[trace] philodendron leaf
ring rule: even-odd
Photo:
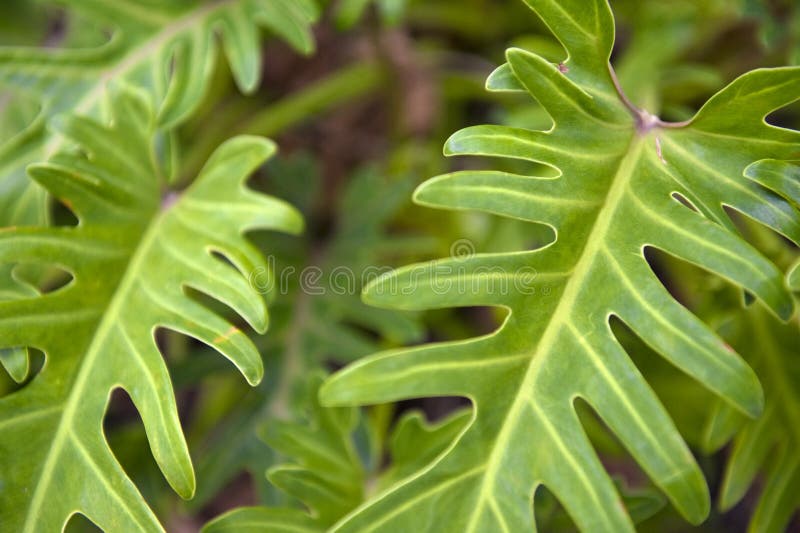
[[[392,434],[389,450],[392,467],[369,479],[355,448],[353,434],[358,418],[358,411],[353,408],[325,408],[320,405],[316,395],[323,380],[319,374],[310,380],[309,418],[307,423],[271,421],[265,428],[263,438],[277,451],[293,462],[272,467],[266,475],[274,485],[307,507],[308,513],[289,508],[250,507],[236,509],[212,520],[203,529],[203,533],[218,533],[238,531],[323,531],[330,527],[340,518],[362,503],[367,492],[378,486],[388,486],[427,465],[450,444],[464,427],[471,413],[460,410],[439,423],[429,425],[418,411],[406,413],[398,422]]]
[[[785,531],[793,514],[800,508],[800,458],[797,453],[800,442],[800,334],[800,324],[796,317],[788,324],[780,323],[759,305],[753,305],[739,313],[728,327],[732,332],[725,337],[754,367],[766,390],[765,411],[761,417],[753,421],[743,421],[726,406],[720,406],[709,421],[708,444],[709,451],[721,447],[731,435],[730,427],[739,430],[735,437],[724,475],[720,493],[719,508],[726,512],[743,498],[759,474],[763,475],[763,487],[749,525],[749,532],[778,533]]]
[[[13,380],[19,383],[23,382],[28,376],[30,364],[28,350],[23,347],[9,347],[0,349],[0,365],[4,367]],[[36,289],[13,278],[13,265],[0,266],[0,301],[20,299],[37,295]]]
[[[308,508],[308,513],[289,508],[250,507],[237,509],[213,520],[204,527],[204,533],[215,533],[229,531],[323,531],[363,501],[365,472],[354,446],[351,435],[357,422],[358,412],[355,408],[323,408],[316,397],[324,376],[316,373],[307,383],[309,395],[307,422],[271,420],[264,428],[263,438],[267,443],[291,462],[272,467],[267,474],[270,482]]]
[[[623,479],[614,478],[615,485],[634,524],[638,524],[652,517],[666,506],[666,500],[657,489],[650,487],[637,489],[628,487]],[[548,533],[574,533],[575,527],[569,516],[549,492],[536,500],[535,512],[537,517],[537,525]]]
[[[423,413],[414,410],[405,414],[398,422],[392,434],[389,446],[391,461],[389,468],[380,476],[379,483],[380,487],[387,487],[415,473],[432,462],[437,456],[450,445],[463,430],[471,417],[470,411],[465,409],[455,412],[440,422],[432,424],[426,421]]]
[[[800,260],[798,260],[793,266],[789,272],[787,282],[792,290],[796,291],[800,291]]]
[[[318,373],[308,381],[309,398],[308,407],[309,414],[308,423],[272,421],[264,427],[263,439],[281,455],[291,458],[292,462],[272,467],[267,474],[269,481],[291,496],[307,505],[319,525],[328,526],[359,504],[363,500],[364,471],[352,441],[351,434],[357,422],[358,412],[355,408],[325,408],[320,405],[317,396],[324,377]]]
[[[750,291],[783,319],[792,315],[793,303],[778,269],[737,235],[723,205],[747,214],[800,242],[800,218],[789,202],[743,176],[746,167],[759,159],[789,160],[800,150],[800,133],[767,125],[764,116],[800,97],[800,68],[761,69],[744,75],[711,98],[689,123],[667,124],[629,103],[608,64],[614,41],[613,19],[607,0],[527,0],[564,46],[569,57],[558,65],[518,48],[507,51],[508,63],[489,84],[504,89],[524,88],[549,112],[555,124],[547,132],[495,126],[470,127],[455,134],[447,143],[446,154],[508,157],[548,164],[560,172],[556,178],[487,171],[464,171],[431,179],[416,191],[419,203],[450,209],[472,209],[550,225],[558,237],[540,250],[456,258],[403,268],[370,284],[363,295],[367,303],[403,309],[424,309],[459,306],[497,306],[509,311],[498,331],[479,338],[380,353],[360,361],[333,376],[320,391],[324,404],[357,405],[428,396],[463,396],[473,401],[474,421],[455,444],[430,467],[389,490],[339,522],[337,530],[530,531],[535,527],[531,501],[538,486],[549,488],[582,531],[628,532],[634,528],[617,491],[582,429],[573,404],[578,397],[591,406],[683,516],[694,524],[704,520],[709,510],[708,488],[697,464],[662,405],[612,333],[608,319],[615,315],[664,358],[747,415],[759,415],[764,399],[754,372],[708,328],[670,296],[648,265],[644,252],[650,246],[707,269]]]
[[[754,163],[745,169],[745,175],[752,180],[770,190],[800,209],[800,161],[761,160]]]
[[[252,390],[226,414],[220,428],[197,457],[198,492],[190,505],[196,509],[203,506],[244,469],[259,479],[272,462],[263,442],[256,435],[256,428],[271,423],[275,416],[296,415],[297,391],[304,390],[298,386],[331,361],[343,364],[378,350],[388,341],[399,345],[419,339],[422,333],[416,318],[387,310],[379,310],[366,306],[359,297],[361,279],[371,266],[386,261],[382,255],[388,251],[410,257],[404,237],[391,234],[387,228],[412,189],[406,180],[390,180],[378,175],[377,170],[367,169],[355,174],[342,192],[332,225],[336,231],[323,243],[275,235],[263,245],[274,250],[282,243],[275,267],[279,272],[300,271],[310,263],[321,269],[320,294],[311,294],[302,287],[300,278],[289,279],[271,307],[272,322],[271,333],[256,343],[261,352],[273,354],[282,366],[279,379],[274,382],[266,380]],[[317,183],[318,173],[314,168],[301,167],[291,171],[276,166],[277,160],[270,169],[271,191],[283,198],[291,198],[294,205],[310,205],[320,189]],[[260,503],[273,503],[264,501],[271,486],[263,482],[258,486]],[[320,223],[309,209],[306,218],[310,227]],[[356,273],[353,278],[336,277],[337,273]],[[380,198],[373,198],[376,190],[381,190]],[[416,245],[413,252],[418,254],[421,247]]]
[[[181,428],[168,372],[154,337],[157,328],[167,328],[195,338],[211,346],[233,362],[252,385],[259,381],[263,374],[261,357],[245,333],[185,294],[187,288],[198,290],[228,305],[258,331],[267,329],[267,313],[264,300],[248,282],[248,274],[258,268],[266,271],[266,262],[242,234],[257,228],[296,232],[302,227],[299,214],[284,202],[249,191],[243,184],[246,177],[275,151],[272,142],[256,137],[236,137],[218,148],[190,189],[162,196],[164,186],[153,151],[154,119],[145,97],[126,89],[109,103],[114,118],[108,128],[84,117],[70,117],[61,122],[61,132],[80,146],[80,151],[62,152],[49,162],[31,167],[31,175],[54,196],[70,207],[79,219],[77,227],[27,228],[0,230],[0,263],[33,263],[53,265],[70,273],[73,278],[65,287],[41,296],[0,302],[0,347],[35,347],[44,352],[47,361],[39,374],[24,388],[0,400],[0,515],[5,531],[59,531],[73,513],[80,512],[106,531],[159,531],[162,527],[115,458],[103,435],[103,420],[111,392],[120,387],[128,393],[141,416],[155,460],[174,489],[187,499],[195,490],[194,474]]]
[[[786,161],[768,159],[752,163],[745,171],[745,175],[755,182],[772,191],[790,203],[800,210],[800,160]],[[800,258],[790,267],[787,277],[787,283],[792,290],[800,291]]]
[[[60,4],[115,31],[108,42],[97,48],[77,49],[0,47],[0,85],[29,97],[37,97],[41,104],[40,116],[26,129],[11,139],[0,139],[0,180],[0,226],[43,223],[46,219],[45,192],[26,177],[24,168],[29,164],[47,159],[61,148],[65,137],[46,128],[50,119],[58,113],[72,111],[97,117],[102,116],[103,95],[107,85],[123,80],[147,89],[159,109],[159,125],[172,126],[184,121],[200,103],[213,73],[219,47],[224,51],[237,84],[243,92],[252,92],[258,84],[262,64],[259,26],[278,35],[300,51],[309,52],[314,48],[310,27],[318,12],[313,0],[190,0],[178,2],[144,2],[133,0],[59,0]]]

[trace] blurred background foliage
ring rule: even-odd
[[[253,94],[242,95],[220,53],[207,94],[194,114],[176,130],[176,184],[185,184],[220,142],[238,133],[265,135],[278,141],[280,155],[251,180],[254,187],[294,203],[305,215],[308,229],[302,238],[263,233],[253,237],[270,255],[281,286],[271,310],[270,332],[254,339],[263,354],[267,378],[253,390],[207,348],[172,333],[159,336],[177,391],[181,415],[199,479],[196,498],[183,502],[171,491],[155,466],[136,410],[124,394],[113,397],[105,428],[115,452],[169,531],[193,531],[222,512],[243,505],[266,505],[302,514],[303,504],[317,512],[315,526],[327,526],[381,487],[422,467],[456,437],[469,415],[466,401],[454,398],[429,399],[359,410],[327,410],[316,404],[314,392],[322,375],[376,350],[413,343],[462,338],[492,331],[503,317],[491,309],[470,308],[405,315],[366,307],[357,296],[365,278],[391,267],[450,254],[453,243],[466,239],[477,252],[538,248],[554,239],[550,228],[474,213],[434,211],[411,204],[412,189],[430,176],[482,163],[442,157],[443,141],[460,127],[487,122],[546,129],[550,118],[527,95],[485,92],[483,83],[510,45],[535,50],[557,63],[564,50],[520,0],[333,0],[321,3],[322,16],[314,31],[317,52],[305,57],[277,39],[264,37],[263,81]],[[666,286],[681,302],[715,327],[756,369],[767,392],[767,416],[750,423],[718,406],[707,392],[681,377],[620,323],[615,330],[697,454],[719,508],[697,529],[682,521],[591,411],[581,413],[586,429],[621,488],[633,516],[645,531],[745,531],[752,516],[764,530],[772,518],[800,529],[799,521],[788,522],[800,503],[800,466],[796,454],[800,441],[800,330],[796,319],[784,326],[758,308],[744,308],[742,295],[721,280],[664,254],[653,253],[648,258]],[[793,0],[611,0],[619,28],[613,59],[625,90],[635,103],[670,120],[685,120],[715,91],[742,72],[758,67],[800,64],[800,4]],[[48,2],[6,0],[0,4],[0,45],[76,48],[99,45],[109,37],[107,28]],[[26,95],[0,92],[0,141],[8,140],[35,120],[40,104]],[[318,465],[290,442],[304,436],[338,449],[349,467],[331,479],[308,479]],[[786,269],[799,255],[785,240],[732,213],[751,242]],[[552,496],[537,497],[536,515],[543,531],[571,531],[575,528]],[[774,124],[800,126],[800,110],[796,105],[769,118]],[[340,502],[298,497],[311,485],[343,496]],[[21,386],[0,372],[0,395]],[[70,223],[67,211],[53,205],[52,220]],[[751,341],[755,336],[774,340],[771,350],[762,350]],[[90,523],[75,516],[69,530],[90,530]],[[318,270],[316,280],[301,279],[301,271],[310,265]],[[512,172],[514,163],[492,161]],[[30,288],[9,287],[9,294]]]

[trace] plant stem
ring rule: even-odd
[[[264,108],[232,131],[226,128],[209,128],[200,134],[192,150],[184,160],[182,168],[182,177],[192,179],[200,169],[207,158],[222,141],[237,134],[245,134],[265,136],[273,136],[319,113],[339,107],[346,102],[358,99],[380,87],[386,78],[384,70],[379,64],[372,62],[352,64],[317,82]]]
[[[359,63],[347,67],[291,96],[286,98],[263,110],[243,125],[241,133],[270,136],[290,127],[318,113],[338,106],[347,101],[354,100],[379,87],[385,78],[383,68],[375,63]]]

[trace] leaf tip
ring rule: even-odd
[[[762,415],[765,405],[765,399],[763,387],[754,372],[752,378],[753,383],[751,387],[749,387],[747,394],[743,395],[744,399],[741,407],[746,415],[752,419],[757,419]]]
[[[259,315],[257,321],[252,326],[255,331],[260,335],[264,335],[268,331],[269,327],[269,315],[268,310],[266,304],[265,298],[259,298],[260,301],[259,306]]]
[[[436,208],[446,208],[453,205],[453,196],[452,183],[453,174],[445,174],[431,178],[418,186],[413,195],[413,201],[418,205]]]
[[[787,275],[787,283],[790,289],[794,291],[800,291],[800,261],[798,261],[790,270]]]
[[[491,72],[487,78],[485,84],[485,89],[490,92],[516,92],[525,91],[524,87],[515,76],[508,63],[504,63]]]
[[[788,322],[794,315],[795,311],[795,305],[794,300],[791,296],[787,294],[778,305],[774,308],[774,312],[780,320],[784,322]]]
[[[196,491],[196,480],[193,468],[190,467],[189,471],[190,475],[185,486],[180,488],[176,488],[176,491],[183,500],[189,500],[193,499]]]
[[[251,369],[245,370],[244,373],[245,378],[250,386],[253,387],[259,385],[262,380],[264,375],[264,371],[263,364],[260,363]]]
[[[463,155],[468,153],[464,145],[464,138],[469,128],[464,128],[453,133],[446,141],[443,148],[443,154],[448,157],[459,155]]]
[[[412,198],[413,202],[419,205],[427,205],[427,197],[429,196],[432,186],[432,182],[437,178],[432,178],[422,183],[413,191]]]
[[[362,302],[373,307],[385,307],[394,303],[394,296],[396,291],[392,290],[396,283],[396,271],[392,270],[383,274],[367,283],[362,290],[361,296]]]
[[[320,387],[318,393],[318,400],[323,407],[334,407],[339,405],[342,400],[342,388],[338,379],[337,380],[338,374],[335,374],[324,381]]]
[[[305,232],[306,228],[305,219],[300,211],[292,206],[288,206],[289,208],[287,213],[284,227],[286,232],[292,235],[299,235]]]

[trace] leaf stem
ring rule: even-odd
[[[679,122],[671,122],[665,121],[643,109],[638,107],[628,98],[623,89],[613,66],[609,62],[609,73],[617,94],[624,105],[629,111],[635,120],[637,132],[642,135],[646,134],[654,128],[682,128],[687,126],[691,123],[691,119]]]
[[[183,163],[182,168],[183,177],[180,181],[184,183],[194,177],[208,156],[220,142],[233,135],[242,134],[265,136],[273,136],[315,115],[337,107],[346,102],[359,98],[381,86],[386,78],[383,67],[374,62],[358,62],[343,68],[331,75],[262,109],[245,122],[235,127],[234,131],[221,128],[208,128],[201,132]]]

